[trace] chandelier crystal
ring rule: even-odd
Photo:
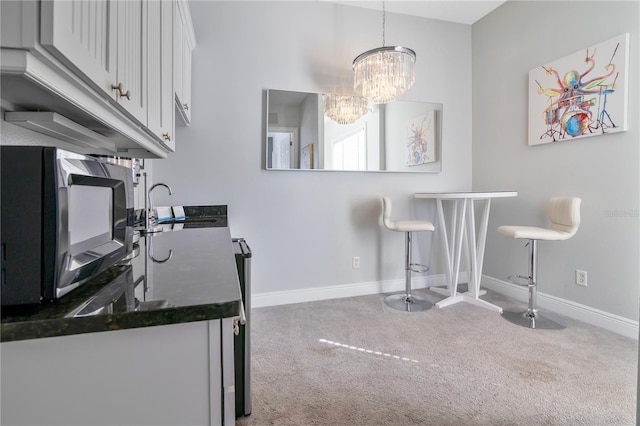
[[[325,94],[323,97],[323,107],[325,115],[334,121],[340,124],[351,124],[368,112],[368,100],[359,96],[347,95]]]
[[[387,103],[397,98],[407,91],[413,84],[415,80],[415,74],[414,67],[416,59],[416,53],[411,49],[400,46],[385,46],[385,21],[386,13],[383,1],[383,39],[382,46],[365,52],[356,57],[353,62],[354,78],[354,88],[357,93],[376,104]]]

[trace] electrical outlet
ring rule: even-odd
[[[352,259],[352,267],[353,269],[357,269],[360,268],[360,259],[358,256],[354,256]]]
[[[587,287],[587,271],[580,270],[576,270],[575,280],[577,285]]]

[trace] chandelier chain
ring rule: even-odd
[[[383,10],[382,19],[382,45],[384,48],[385,44],[385,33],[386,15],[385,4],[384,0],[382,2],[382,12]]]
[[[415,76],[414,66],[416,58],[415,52],[408,48],[400,46],[386,46],[386,2],[382,0],[382,47],[369,50],[357,56],[353,61],[354,79],[354,89],[357,94],[376,104],[388,103],[399,97],[414,84]]]

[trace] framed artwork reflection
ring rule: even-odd
[[[414,118],[406,123],[407,166],[415,166],[430,163],[436,161],[435,156],[435,111],[431,111]]]
[[[313,169],[313,144],[309,144],[301,149],[300,154],[300,169]]]

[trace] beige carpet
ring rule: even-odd
[[[464,303],[420,313],[405,313],[392,310],[383,304],[383,294],[255,309],[252,313],[252,368],[253,414],[237,421],[238,425],[549,425],[623,426],[635,424],[637,361],[638,342],[567,318],[568,328],[560,331],[531,330],[508,323],[499,314]],[[490,293],[483,298],[505,307],[514,303],[496,294]],[[427,291],[421,291],[433,302],[443,297]]]

